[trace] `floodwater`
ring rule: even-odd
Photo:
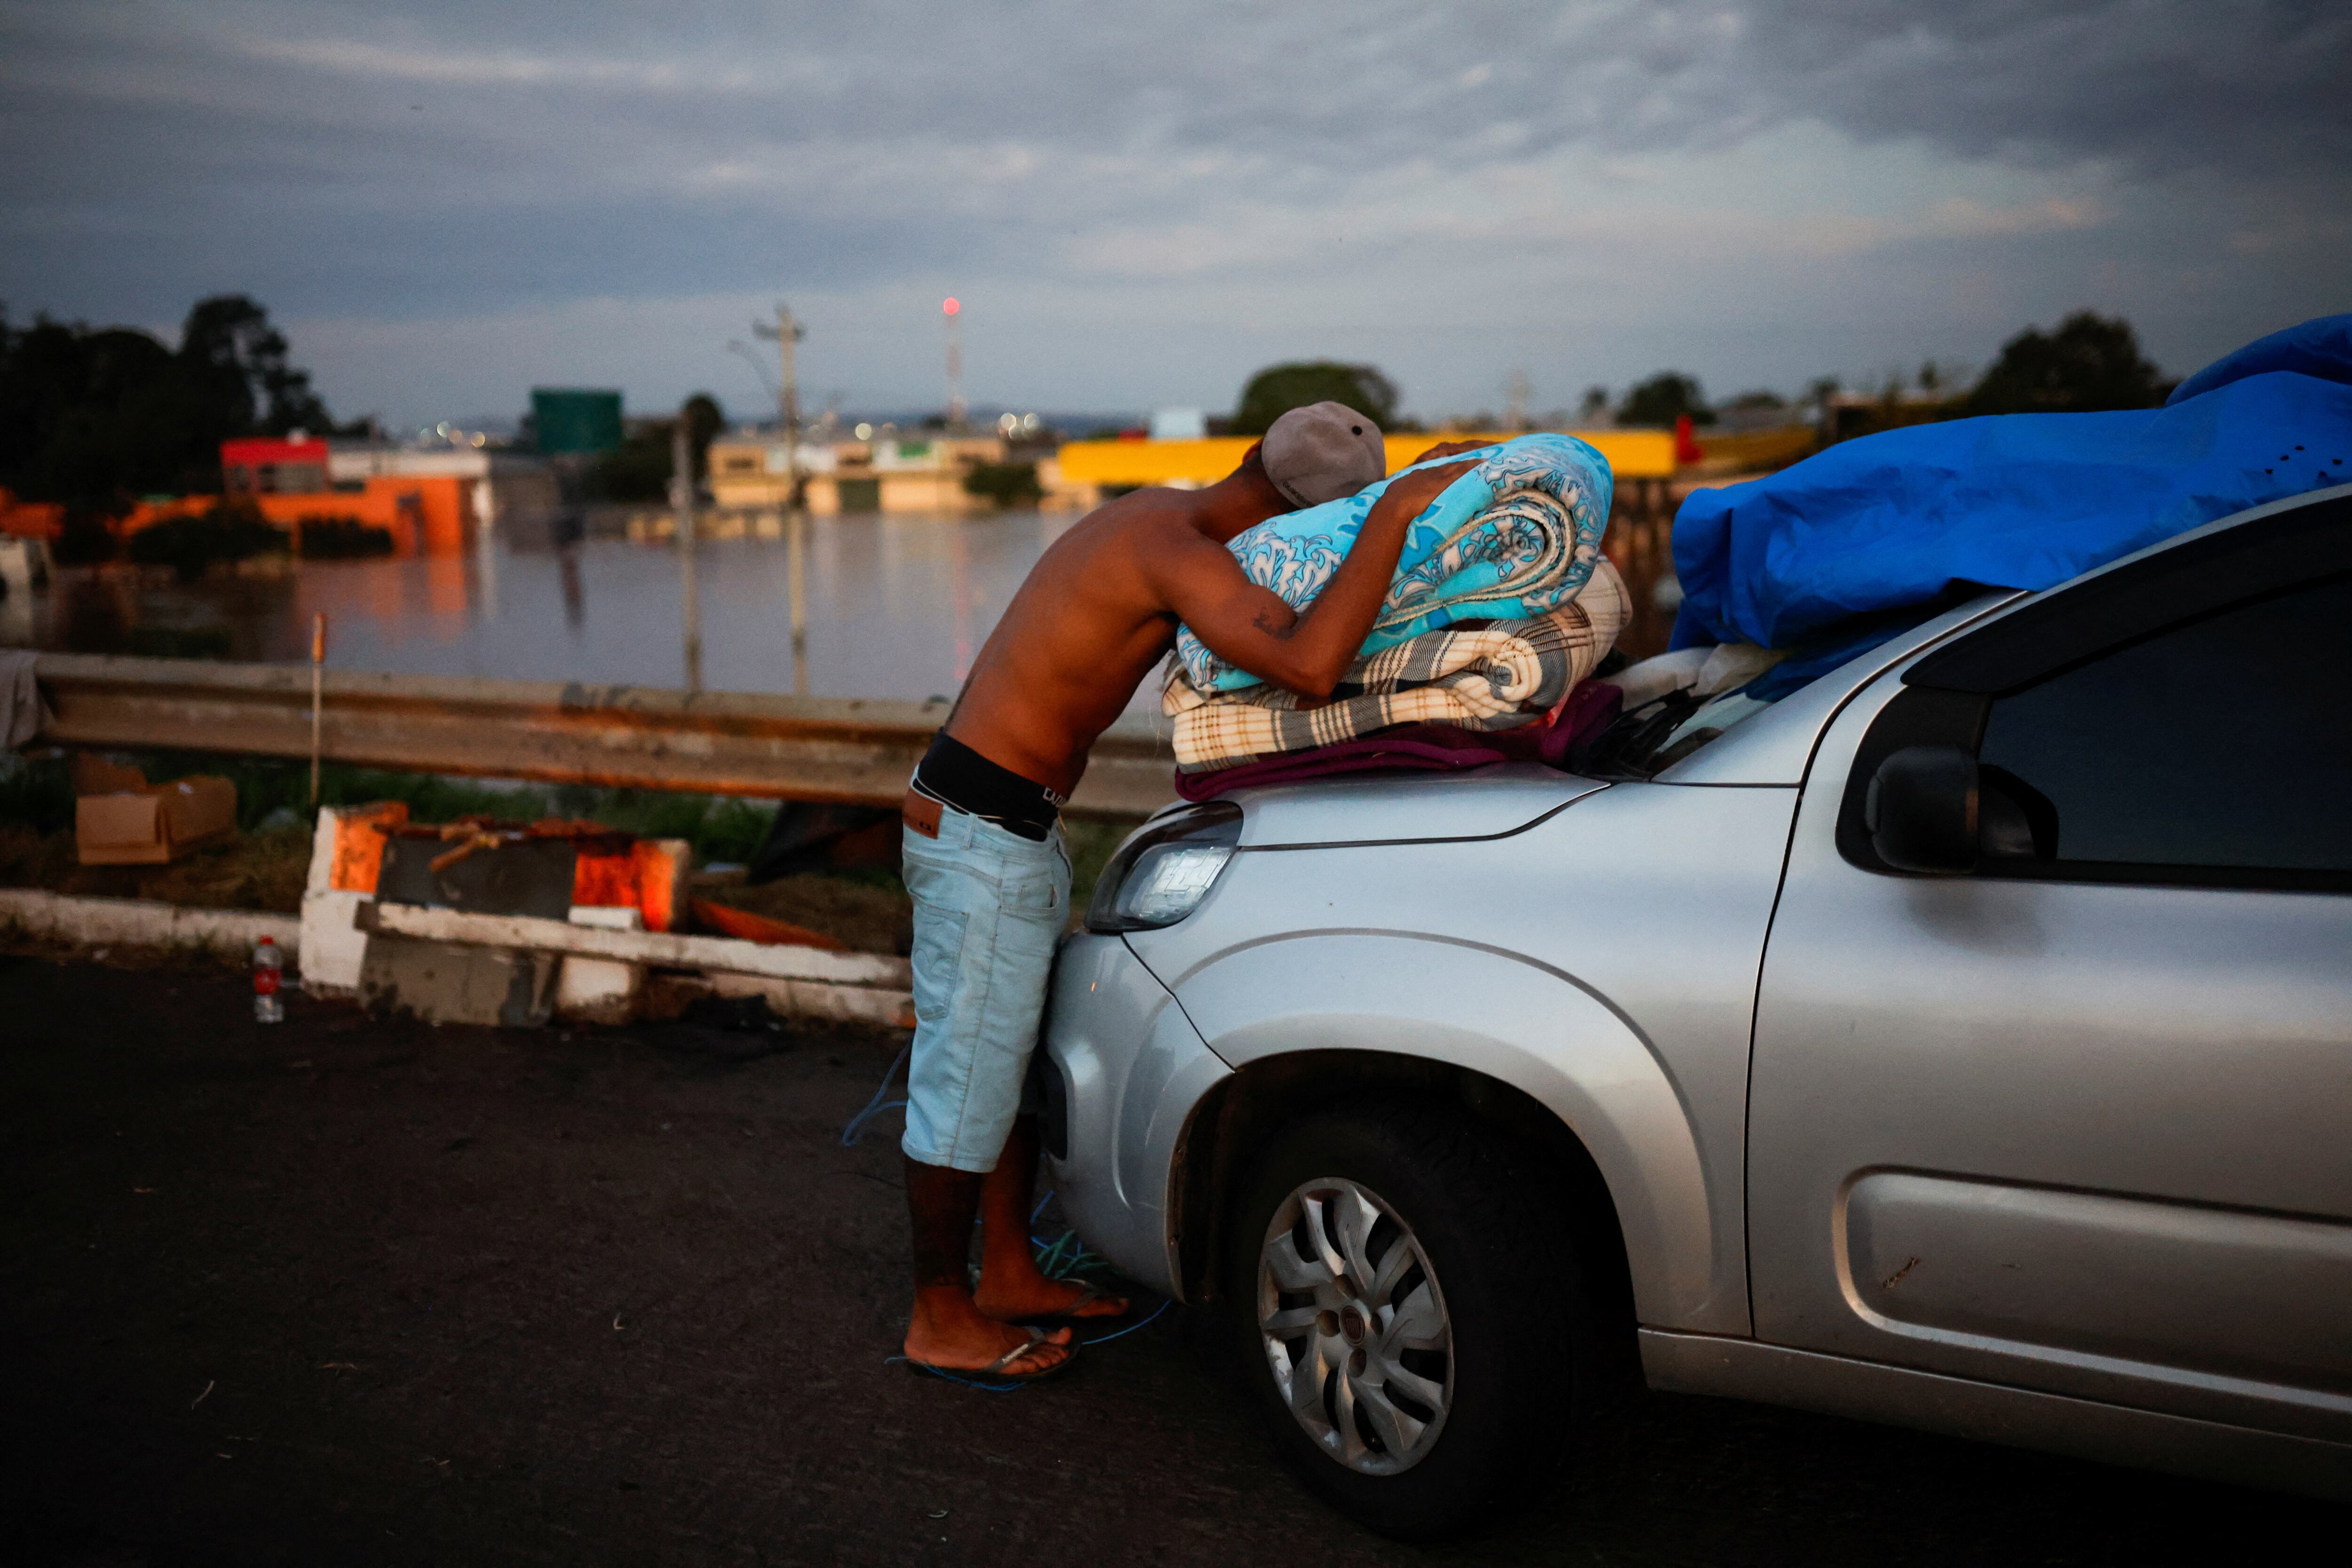
[[[676,687],[686,685],[680,561],[674,543],[592,539],[569,549],[518,549],[495,539],[463,556],[275,565],[186,585],[114,569],[61,571],[46,591],[0,600],[0,644],[68,651],[201,656],[247,662],[307,662],[312,614],[328,614],[330,668]],[[796,673],[792,652],[789,538],[705,539],[696,552],[705,689],[875,698],[951,697],[1029,567],[1076,516],[1013,512],[964,519],[906,516],[803,520],[805,662]],[[1138,695],[1133,712],[1156,709],[1155,693]]]

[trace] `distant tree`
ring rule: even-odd
[[[726,423],[723,409],[715,397],[707,392],[698,392],[689,396],[681,406],[682,414],[687,421],[695,477],[698,480],[707,476],[709,446]]]
[[[176,516],[142,528],[129,538],[126,553],[134,563],[172,566],[182,581],[195,581],[215,561],[237,561],[266,553],[283,553],[289,547],[289,534],[268,524],[250,501],[230,501],[215,505],[202,516]]]
[[[184,324],[180,357],[193,373],[213,387],[219,408],[236,411],[243,432],[281,435],[299,428],[318,435],[329,433],[333,423],[325,404],[311,388],[309,373],[288,364],[289,342],[270,323],[266,310],[247,296],[234,295],[205,298],[192,308]]]
[[[990,500],[1001,507],[1034,506],[1045,495],[1036,474],[1036,465],[1034,461],[975,465],[966,475],[962,483],[967,494]]]
[[[348,559],[394,554],[396,540],[389,528],[367,524],[353,516],[305,516],[300,521],[296,534],[297,552],[303,559]]]
[[[1631,389],[1618,410],[1618,423],[1628,426],[1672,427],[1679,416],[1688,414],[1696,424],[1712,424],[1717,417],[1706,402],[1699,380],[1681,372],[1669,371],[1659,372]]]
[[[677,416],[630,420],[626,423],[621,447],[598,456],[589,469],[583,486],[586,497],[604,501],[640,503],[666,501],[672,472],[672,437]],[[720,404],[708,392],[697,392],[683,402],[680,413],[687,422],[697,481],[707,476],[709,445],[727,423]]]
[[[2032,327],[2006,342],[2000,357],[1967,397],[1965,410],[1969,414],[2061,412],[2082,413],[2150,407],[2160,403],[2168,390],[2159,370],[2142,354],[2134,329],[2122,318],[2106,319],[2086,310],[2069,315],[2049,334]]]
[[[13,329],[0,314],[0,484],[30,499],[63,502],[78,512],[118,513],[140,494],[211,492],[220,488],[218,444],[230,438],[303,428],[320,434],[334,430],[327,409],[303,371],[287,363],[288,345],[260,306],[242,295],[201,300],[188,314],[177,352],[143,331],[61,323],[39,317],[29,329]]]
[[[1598,426],[1608,421],[1611,416],[1609,391],[1603,386],[1594,385],[1587,388],[1582,397],[1578,416],[1580,422],[1588,426]]]
[[[1767,389],[1759,389],[1744,392],[1732,399],[1725,405],[1727,410],[1778,410],[1787,407],[1786,400],[1778,393]]]
[[[665,500],[671,474],[670,434],[674,421],[665,418],[625,421],[622,444],[595,457],[583,482],[585,497],[601,501],[643,503]]]
[[[11,329],[0,321],[0,482],[22,496],[81,509],[118,503],[122,496],[174,488],[214,424],[170,351],[147,333],[126,329],[99,330],[41,318],[28,329]]]
[[[52,559],[60,565],[78,566],[96,564],[115,559],[121,542],[100,515],[86,507],[68,510],[58,535],[48,542]]]
[[[1375,367],[1324,361],[1281,363],[1260,371],[1246,382],[1232,422],[1233,433],[1239,435],[1261,436],[1276,418],[1290,410],[1325,401],[1337,401],[1365,414],[1385,429],[1394,424],[1398,392],[1393,383]]]

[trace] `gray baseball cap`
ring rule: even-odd
[[[1338,402],[1327,401],[1288,411],[1274,421],[1263,440],[1262,460],[1269,479],[1284,497],[1301,508],[1351,495],[1387,475],[1387,462],[1381,433],[1372,420]]]

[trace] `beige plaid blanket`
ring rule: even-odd
[[[1433,632],[1357,660],[1329,699],[1318,704],[1267,684],[1223,693],[1202,693],[1172,659],[1162,689],[1163,712],[1173,720],[1173,747],[1180,770],[1197,773],[1242,765],[1270,755],[1327,747],[1402,725],[1429,722],[1483,731],[1506,729],[1533,721],[1557,705],[1605,655],[1628,617],[1625,588],[1612,566],[1601,557],[1577,598],[1541,616]]]

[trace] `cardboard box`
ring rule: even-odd
[[[108,792],[80,795],[77,801],[77,847],[81,864],[163,864],[235,832],[236,798],[235,785],[225,778],[194,777],[160,785],[139,784]]]

